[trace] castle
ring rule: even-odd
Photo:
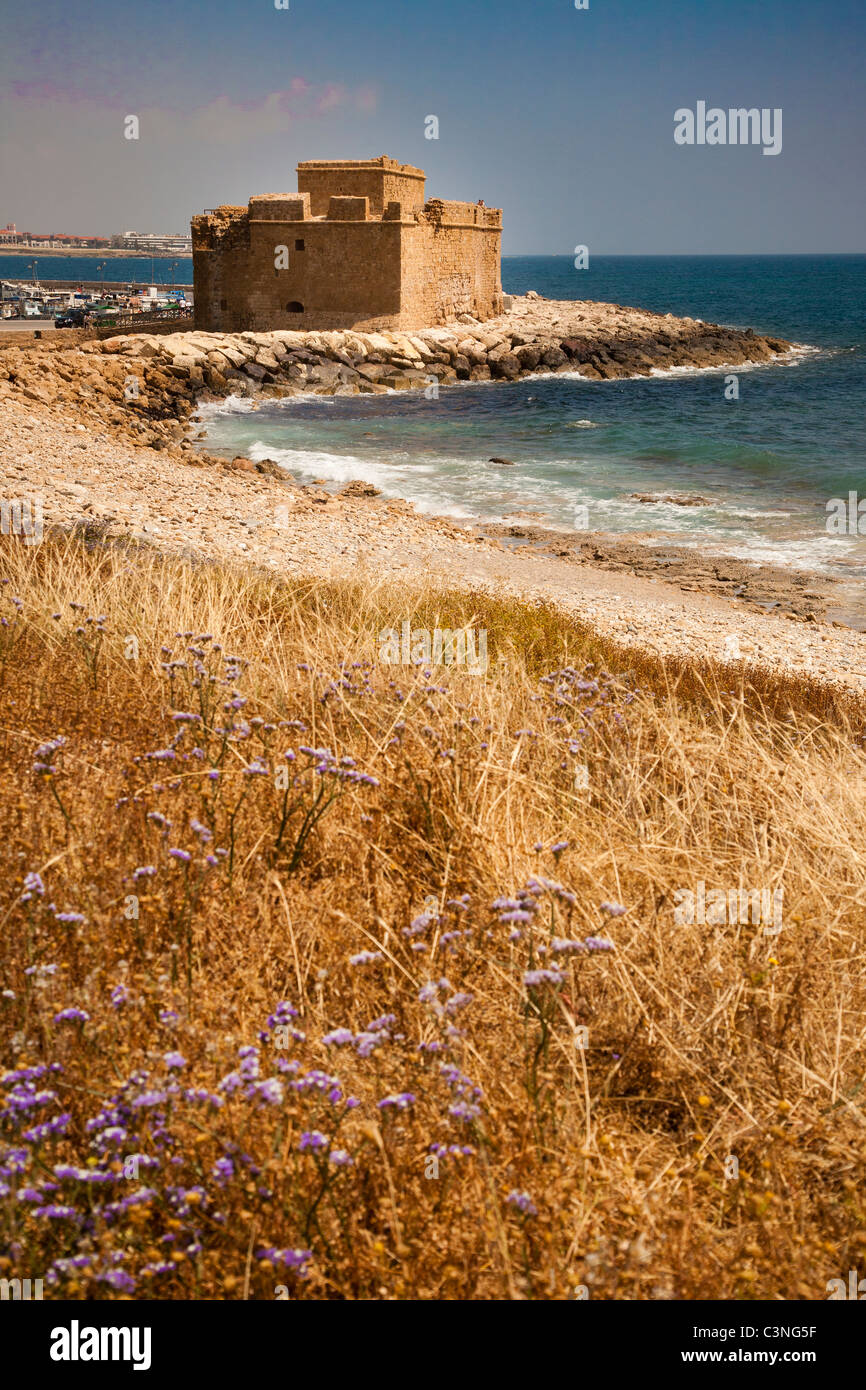
[[[502,212],[484,205],[424,198],[425,172],[385,157],[359,161],[313,160],[297,165],[298,192],[252,196],[247,207],[223,206],[192,218],[195,324],[200,330],[230,332],[281,329],[415,329],[445,323],[466,312],[482,320],[502,311],[500,268]]]

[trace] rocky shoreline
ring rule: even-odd
[[[15,397],[60,409],[77,409],[146,447],[192,449],[187,430],[197,404],[236,395],[266,399],[309,393],[328,395],[378,394],[394,390],[434,390],[458,381],[509,381],[542,373],[576,373],[589,380],[615,379],[679,367],[705,368],[770,362],[792,349],[785,340],[694,320],[593,302],[547,301],[531,294],[513,300],[508,313],[480,324],[467,315],[454,325],[411,333],[301,332],[210,334],[193,331],[163,335],[133,334],[69,345],[62,336],[0,347],[0,400]]]
[[[753,562],[664,539],[656,534],[637,532],[625,536],[596,531],[589,533],[562,531],[524,522],[480,523],[477,528],[479,534],[586,568],[628,573],[642,578],[661,579],[683,591],[711,594],[757,612],[772,613],[809,622],[828,620],[845,604],[844,589],[837,579],[821,574]]]
[[[67,344],[61,339],[0,348],[0,460],[4,498],[38,496],[44,505],[44,526],[116,543],[155,546],[169,554],[234,562],[285,575],[376,578],[486,590],[555,604],[623,645],[681,659],[745,660],[866,692],[866,655],[862,633],[822,622],[832,594],[831,582],[785,570],[767,575],[733,561],[596,534],[470,529],[445,518],[421,516],[409,502],[385,499],[366,483],[350,483],[338,494],[296,482],[273,461],[223,457],[198,448],[190,435],[198,405],[234,394],[264,399],[299,393],[374,393],[465,380],[506,380],[540,371],[622,376],[668,366],[723,366],[772,360],[791,346],[779,340],[607,305],[567,304],[524,297],[500,320],[411,334],[198,334],[141,335]]]

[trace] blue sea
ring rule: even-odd
[[[171,257],[95,256],[65,255],[61,253],[36,249],[26,255],[0,254],[0,278],[18,283],[33,284],[33,269],[28,269],[29,261],[36,260],[39,283],[54,280],[77,280],[166,285],[193,285],[192,258]]]

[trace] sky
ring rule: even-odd
[[[392,157],[427,170],[427,195],[483,201],[504,210],[503,254],[572,254],[579,244],[598,254],[828,253],[864,251],[866,116],[863,79],[866,8],[861,0],[591,0],[580,10],[572,0],[362,0],[252,0],[48,0],[16,8],[7,0],[0,63],[0,223],[15,222],[19,230],[98,234],[128,231],[187,232],[191,215],[222,203],[246,204],[251,194],[294,190],[299,159]],[[760,145],[676,144],[675,111],[706,107],[782,109],[782,152],[767,156]],[[130,114],[138,118],[138,140],[124,138]],[[439,139],[424,137],[435,115]]]

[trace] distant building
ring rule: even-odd
[[[296,329],[380,329],[421,327],[449,322],[464,312],[483,320],[502,311],[500,269],[502,212],[477,203],[424,199],[425,172],[384,157],[361,161],[309,161],[298,164],[298,192],[254,196],[246,207],[222,206],[192,219],[196,327],[208,331]]]
[[[123,236],[121,244],[126,249],[144,251],[154,254],[175,253],[187,256],[191,255],[192,247],[191,238],[182,234],[173,234],[139,233],[128,230]]]
[[[19,241],[17,230],[14,223],[10,223],[4,228],[0,229],[0,244],[15,244]]]

